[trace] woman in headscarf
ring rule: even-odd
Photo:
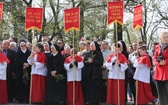
[[[20,102],[19,103],[28,101],[29,95],[30,79],[30,74],[31,68],[27,61],[27,58],[30,56],[31,52],[27,49],[26,44],[26,43],[23,39],[21,42],[20,40],[19,47],[19,48],[16,54],[16,60],[15,58],[16,66],[16,89],[14,90],[16,90],[15,94],[16,92],[15,96],[16,100]]]
[[[8,102],[7,86],[6,77],[6,71],[8,70],[6,70],[8,62],[9,63],[10,62],[8,58],[3,54],[2,55],[1,49],[0,47],[0,104],[7,104]]]
[[[28,58],[28,62],[31,66],[32,64],[32,69],[31,73],[32,77],[32,83],[31,98],[31,102],[36,103],[40,103],[44,102],[45,96],[45,92],[46,80],[47,70],[45,65],[46,63],[46,57],[44,53],[43,52],[44,49],[42,44],[39,43],[35,45],[34,50]]]
[[[65,44],[64,49],[61,53],[63,56],[64,60],[68,57],[70,56],[70,52],[73,46],[70,44]]]
[[[43,44],[44,48],[44,53],[46,56],[47,58],[48,54],[49,56],[51,52],[50,48],[51,44],[50,42],[46,42]]]
[[[52,45],[51,46],[51,53],[52,54],[48,55],[47,60],[47,69],[48,69],[47,73],[46,90],[46,100],[45,100],[47,104],[48,105],[60,105],[65,104],[66,100],[66,80],[65,75],[66,73],[64,69],[63,68],[64,61],[63,56],[62,56],[60,51],[59,50],[59,46],[56,44]],[[56,77],[60,77],[59,79]]]
[[[122,53],[126,58],[128,60],[129,55],[127,50],[126,43],[122,40],[121,39],[118,43],[120,46],[121,55]],[[125,102],[127,102],[127,93],[128,79],[128,70],[126,70],[125,73],[125,92],[126,90],[125,95]]]
[[[99,100],[100,96],[100,90],[102,75],[102,69],[103,63],[104,59],[103,61],[103,56],[99,46],[97,42],[96,41],[92,41],[94,42],[91,42],[90,46],[90,50],[91,50],[88,54],[88,56],[85,56],[84,59],[84,64],[86,65],[84,65],[86,69],[86,73],[88,81],[87,82],[87,98],[89,105],[99,105],[100,99]]]

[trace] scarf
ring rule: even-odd
[[[161,50],[163,53],[164,49],[168,46],[168,43],[160,43],[161,47]]]

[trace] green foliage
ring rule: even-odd
[[[58,0],[41,0],[42,3],[39,3],[39,0],[34,0],[38,5],[39,7],[43,7],[45,11],[45,16],[43,22],[43,28],[42,32],[38,32],[34,33],[37,35],[40,34],[39,40],[39,42],[42,35],[46,35],[51,36],[51,39],[57,40],[58,38],[62,38],[66,41],[70,43],[72,43],[73,34],[72,32],[64,33],[63,12],[64,8],[79,7],[81,8],[81,27],[80,32],[76,32],[74,33],[75,37],[75,45],[77,46],[80,39],[80,38],[84,36],[88,38],[88,39],[92,39],[94,37],[100,40],[106,39],[109,33],[113,35],[112,38],[114,38],[114,29],[113,27],[109,29],[107,25],[107,2],[110,0],[100,0],[98,3],[97,0],[62,0],[64,1]],[[136,41],[137,40],[135,31],[133,30],[132,29],[132,18],[130,18],[130,15],[132,15],[134,6],[139,4],[143,4],[144,15],[142,32],[140,34],[139,39],[141,39],[147,43],[149,43],[153,41],[151,40],[157,39],[154,35],[158,34],[157,31],[158,30],[162,28],[167,28],[168,24],[167,13],[166,0],[165,2],[161,0],[124,0],[125,8],[125,14],[129,12],[129,16],[124,17],[125,23],[123,24],[125,24],[123,28],[123,38],[127,43],[131,43]],[[32,0],[12,0],[9,2],[5,2],[5,0],[1,0],[1,2],[4,2],[4,8],[3,19],[0,25],[0,38],[4,38],[5,39],[9,38],[9,35],[13,35],[18,38],[25,38],[31,40],[30,38],[32,33],[30,32],[25,32],[24,30],[25,18],[25,10],[26,6],[31,6],[32,2]]]
[[[65,79],[67,78],[65,77],[61,74],[56,74],[55,78],[56,80],[56,82],[58,82]]]

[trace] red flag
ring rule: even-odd
[[[142,9],[142,5],[137,5],[139,6],[135,6],[134,9],[134,13],[133,22],[133,26],[134,30],[138,28],[142,28],[142,18],[143,14]]]
[[[27,31],[33,29],[40,31],[42,30],[43,15],[43,8],[32,8],[28,7],[26,8],[26,12],[25,27],[26,32]]]
[[[123,13],[124,15],[123,11],[124,11],[123,1],[119,1],[121,2],[118,1],[116,2],[108,2],[108,25],[112,24],[113,22],[117,22],[122,25],[123,23]]]
[[[75,30],[75,29],[79,31],[80,29],[80,8],[71,8],[73,9],[68,9],[64,10],[64,28],[65,32],[67,32],[71,30]]]
[[[0,21],[2,21],[3,8],[3,2],[0,2]]]

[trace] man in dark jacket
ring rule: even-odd
[[[14,63],[15,57],[15,51],[10,50],[9,47],[9,41],[8,40],[4,40],[2,43],[2,49],[3,49],[2,53],[7,56],[7,57],[10,61],[10,62],[7,66],[7,86],[8,96],[8,100],[9,102],[13,101],[13,99],[15,95],[14,93],[15,89],[15,73],[14,75],[15,69]]]

